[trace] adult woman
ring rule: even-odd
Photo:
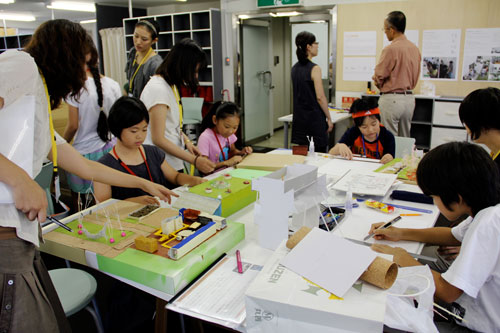
[[[51,109],[60,105],[61,100],[69,94],[76,97],[84,85],[86,77],[84,67],[91,47],[88,43],[87,33],[80,25],[66,20],[53,20],[45,22],[36,30],[24,52],[15,50],[3,52],[0,57],[0,109],[13,106],[24,96],[34,96],[34,139],[32,155],[33,176],[37,175],[41,169],[43,160],[48,157],[65,169],[83,178],[131,187],[139,187],[152,194],[168,200],[171,192],[164,187],[133,176],[127,175],[84,158],[52,129],[50,115]],[[71,331],[46,269],[35,247],[39,245],[39,223],[45,221],[47,202],[45,193],[26,171],[0,153],[0,184],[11,191],[13,198],[0,206],[0,279],[5,282],[0,289],[0,331],[19,332],[48,332]],[[27,117],[29,109],[18,107],[19,118]],[[7,121],[4,116],[6,112],[0,112],[0,122]]]
[[[328,108],[328,103],[324,93],[320,67],[310,60],[318,54],[318,44],[314,35],[309,32],[303,31],[296,36],[295,43],[297,47],[296,53],[298,61],[292,68],[291,74],[293,89],[293,112],[292,135],[291,142],[300,145],[308,145],[308,136],[314,138],[315,150],[318,152],[326,152],[328,144],[328,133],[332,131],[333,125]]]
[[[110,139],[109,131],[107,123],[107,116],[112,105],[121,95],[121,90],[119,84],[115,81],[107,77],[101,77],[97,66],[98,54],[92,40],[88,36],[91,47],[90,60],[87,64],[86,73],[87,79],[78,99],[70,97],[66,99],[69,111],[68,116],[68,122],[63,135],[64,139],[69,143],[75,137],[73,143],[73,147],[86,158],[92,160],[96,161],[111,150],[113,143]],[[67,173],[68,184],[73,194],[80,193],[88,193],[92,183],[75,175]],[[76,199],[76,194],[72,196]]]
[[[183,161],[190,163],[206,174],[214,170],[215,164],[207,158],[202,156],[198,150],[182,131],[182,110],[180,106],[180,87],[187,86],[194,92],[198,84],[198,71],[206,66],[206,56],[202,49],[195,41],[186,38],[175,44],[157,71],[157,75],[153,76],[144,89],[141,99],[150,113],[150,126],[146,142],[148,144],[152,143],[165,151],[168,164],[178,171],[183,169]],[[184,150],[185,146],[189,151]]]
[[[156,21],[140,20],[135,26],[133,38],[134,46],[130,51],[125,70],[128,82],[125,86],[126,92],[131,96],[139,98],[145,86],[151,77],[155,74],[156,70],[163,60],[162,57],[155,52],[152,47],[158,40],[158,35],[160,31],[160,26]]]

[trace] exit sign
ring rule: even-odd
[[[257,0],[257,7],[274,7],[293,6],[300,5],[301,0]]]

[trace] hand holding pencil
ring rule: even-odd
[[[380,228],[386,224],[386,222],[379,222],[381,223],[376,223],[372,224],[371,229],[370,227],[369,235],[373,235],[374,239],[379,240],[399,241],[402,237],[402,233],[400,228],[395,228],[397,227],[390,226],[386,228]]]

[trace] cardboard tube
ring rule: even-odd
[[[397,264],[386,259],[377,256],[367,269],[361,276],[360,279],[383,289],[387,289],[391,287],[396,279],[397,278],[398,270]]]
[[[292,249],[308,234],[311,230],[311,228],[304,226],[302,226],[299,230],[294,233],[288,240],[286,244],[286,247],[290,249]]]

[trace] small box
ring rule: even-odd
[[[300,155],[307,156],[308,152],[308,146],[306,145],[299,145],[297,146],[292,146],[292,154],[295,155]]]

